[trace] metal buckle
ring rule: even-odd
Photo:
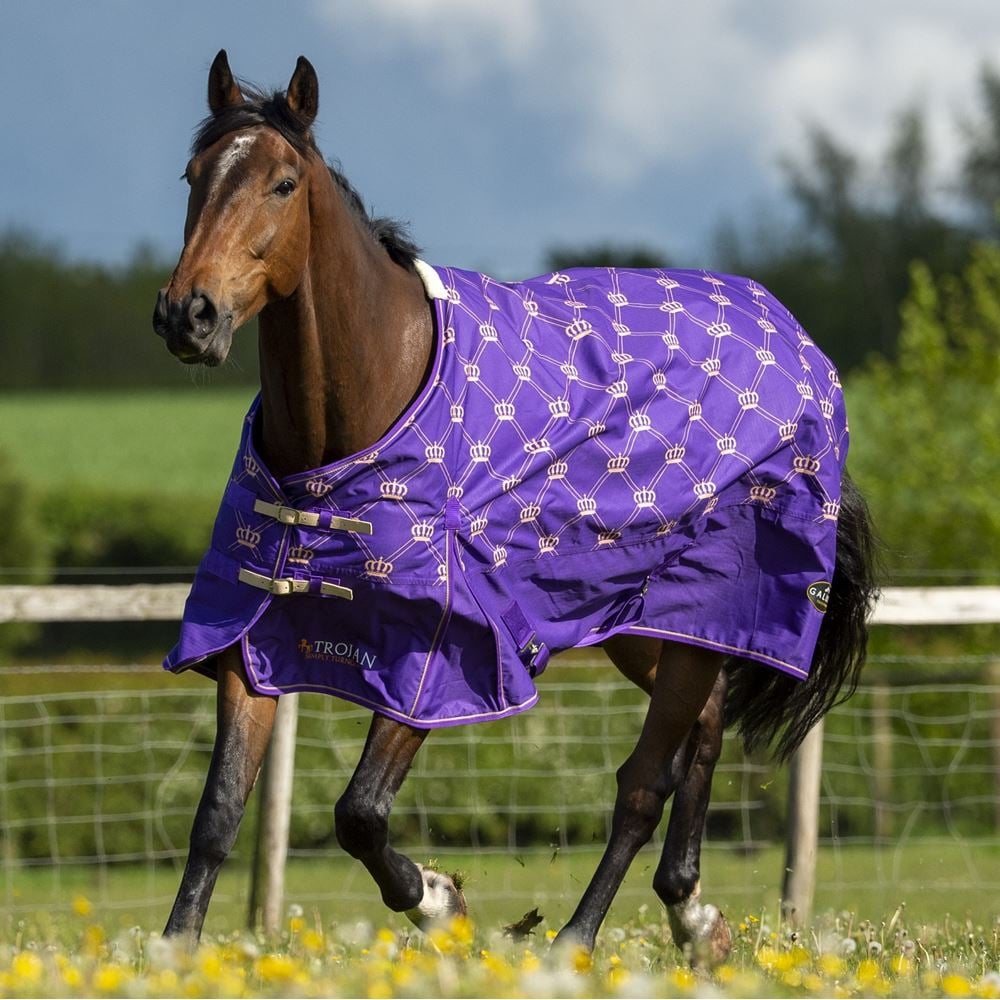
[[[373,535],[373,527],[371,522],[337,515],[330,516],[330,529],[342,530],[355,533],[369,535]]]
[[[239,581],[256,588],[264,590],[276,596],[286,596],[294,594],[307,594],[310,590],[310,580],[295,578],[273,578],[250,570],[245,567],[241,567],[238,574]],[[351,589],[329,581],[320,581],[320,595],[337,597],[347,600],[353,600],[353,593]]]
[[[295,526],[318,527],[322,515],[315,512],[301,510],[259,499],[254,502],[254,511],[274,518],[282,524]],[[334,530],[340,530],[369,535],[373,533],[372,523],[361,520],[331,514],[329,527]]]

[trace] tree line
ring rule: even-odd
[[[908,292],[910,262],[919,258],[935,278],[960,272],[967,264],[976,241],[1000,237],[995,207],[1000,199],[1000,72],[986,66],[980,73],[978,109],[960,125],[961,143],[956,175],[941,185],[934,174],[926,118],[917,107],[898,113],[882,158],[870,163],[819,123],[809,127],[805,155],[783,162],[786,195],[796,209],[797,223],[761,222],[750,227],[731,224],[721,227],[709,267],[755,277],[783,301],[845,372],[860,367],[871,354],[893,359],[900,331],[900,306]],[[124,267],[70,263],[55,249],[20,231],[0,236],[0,299],[5,305],[0,332],[0,389],[135,387],[176,384],[177,371],[164,361],[163,347],[150,333],[150,316],[156,291],[169,272],[169,264],[141,248]],[[659,248],[607,245],[550,248],[546,261],[551,269],[576,265],[663,266],[669,259]],[[246,383],[256,381],[255,337],[236,337],[233,359],[212,381]]]

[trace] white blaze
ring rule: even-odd
[[[220,156],[217,162],[208,199],[214,198],[221,186],[225,178],[234,166],[248,155],[258,136],[252,134],[241,134],[236,137],[230,145]]]

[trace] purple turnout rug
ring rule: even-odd
[[[554,652],[628,632],[681,640],[747,657],[801,678],[807,676],[833,571],[841,475],[849,442],[840,383],[835,369],[782,305],[752,280],[702,271],[575,270],[508,284],[471,271],[419,266],[436,314],[436,352],[429,382],[408,410],[374,447],[325,467],[275,481],[254,448],[258,401],[251,406],[212,538],[187,602],[179,642],[165,662],[169,670],[212,669],[212,655],[239,641],[250,680],[259,692],[323,691],[423,728],[495,719],[529,708],[538,697],[532,680]]]

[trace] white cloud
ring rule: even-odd
[[[560,115],[572,124],[570,156],[594,179],[610,185],[626,185],[651,168],[714,154],[750,158],[756,166],[772,171],[779,156],[800,149],[806,121],[822,122],[852,150],[871,157],[883,154],[893,116],[916,100],[928,114],[928,132],[940,155],[939,169],[954,167],[956,114],[975,105],[976,76],[983,59],[1000,57],[1000,7],[964,0],[943,4],[925,0],[844,0],[835,6],[776,0],[750,5],[733,0],[681,4],[659,0],[507,0],[502,4],[456,0],[372,0],[365,4],[317,6],[332,22],[350,18],[365,25],[374,43],[393,51],[418,52],[442,87],[460,87],[498,76],[508,89],[495,97],[522,114]]]

